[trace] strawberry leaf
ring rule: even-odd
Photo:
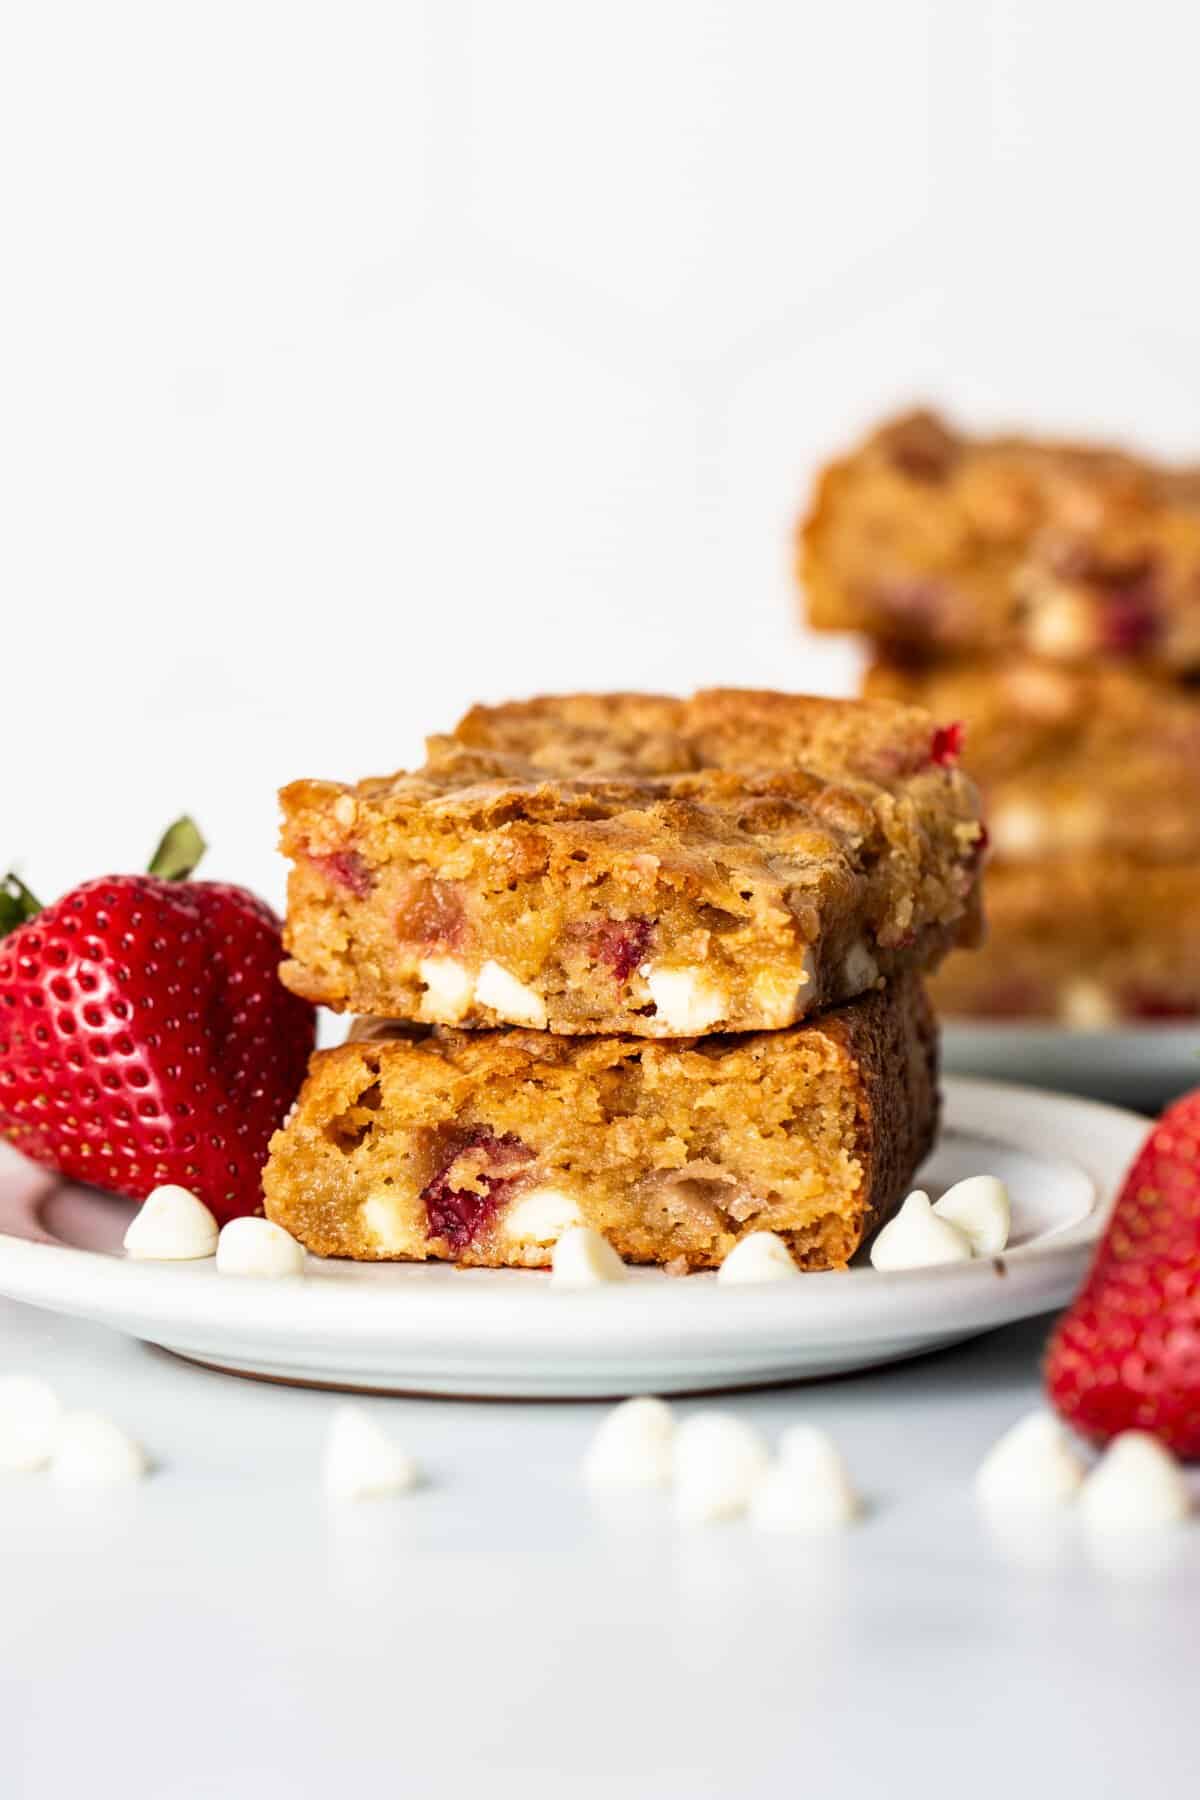
[[[166,831],[149,864],[148,874],[169,881],[186,880],[195,870],[207,847],[202,835],[192,819],[185,815],[173,823]]]
[[[37,915],[42,909],[41,904],[16,875],[10,872],[0,880],[0,939]]]

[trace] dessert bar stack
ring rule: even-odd
[[[347,1044],[316,1055],[292,1120],[275,1138],[265,1180],[268,1213],[317,1252],[367,1259],[443,1259],[468,1264],[546,1267],[561,1233],[580,1224],[601,1231],[624,1259],[682,1270],[715,1266],[750,1231],[777,1231],[802,1268],[842,1267],[902,1195],[932,1142],[937,1114],[935,1034],[919,977],[955,946],[978,938],[981,830],[975,788],[956,765],[953,738],[920,708],[888,699],[854,702],[719,690],[684,699],[624,695],[571,696],[470,711],[453,732],[430,739],[422,769],[356,784],[302,780],[283,792],[283,848],[291,860],[284,983],[310,999],[358,1016]]]
[[[986,874],[989,939],[979,955],[951,958],[931,989],[939,1008],[954,1015],[1042,1017],[1082,1028],[1200,1013],[1200,472],[1165,470],[1112,451],[1009,439],[967,440],[927,413],[891,422],[824,472],[799,544],[810,621],[820,628],[865,630],[875,645],[864,693],[920,705],[965,724],[964,762],[981,788],[991,847]]]

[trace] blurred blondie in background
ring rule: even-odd
[[[874,653],[864,692],[919,703],[964,723],[965,763],[982,788],[992,856],[986,881],[990,936],[982,954],[953,958],[933,987],[947,1014],[1054,1021],[1085,1032],[1130,1023],[1196,1018],[1200,1001],[1200,470],[1168,468],[1108,449],[1009,437],[971,440],[930,414],[913,414],[884,425],[862,447],[826,468],[801,533],[800,570],[813,625],[868,632]]]

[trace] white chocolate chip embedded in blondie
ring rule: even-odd
[[[644,978],[654,1007],[654,1018],[665,1032],[678,1036],[695,1036],[709,1031],[728,1015],[729,1001],[721,987],[701,968],[647,965]]]

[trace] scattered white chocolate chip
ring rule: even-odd
[[[323,1465],[324,1487],[336,1499],[358,1500],[390,1497],[410,1490],[420,1482],[420,1472],[417,1463],[401,1449],[361,1406],[346,1404],[336,1408],[326,1443]]]
[[[1086,1031],[1110,1029],[1118,1020],[1117,1009],[1109,992],[1098,983],[1085,979],[1078,979],[1066,985],[1060,996],[1059,1011],[1064,1022],[1071,1030]]]
[[[971,1260],[972,1253],[969,1239],[957,1226],[935,1214],[927,1194],[918,1189],[910,1194],[896,1216],[877,1234],[870,1252],[871,1266],[882,1271],[905,1270]]]
[[[687,967],[671,968],[649,965],[645,967],[646,984],[656,1010],[656,1020],[674,1035],[691,1036],[705,1032],[725,1015],[728,1000],[720,988],[699,970]]]
[[[934,1214],[958,1227],[967,1237],[973,1254],[983,1256],[999,1254],[1007,1246],[1011,1225],[1011,1206],[1007,1186],[995,1176],[977,1175],[960,1181],[949,1188],[933,1206]]]
[[[744,1512],[755,1488],[771,1465],[768,1449],[758,1431],[732,1414],[703,1412],[688,1419],[676,1433],[674,1451],[677,1517],[684,1523],[705,1523],[728,1520]]]
[[[583,1463],[584,1479],[593,1487],[638,1489],[667,1487],[671,1483],[673,1462],[674,1418],[666,1403],[655,1397],[639,1396],[620,1403],[605,1417],[592,1440]]]
[[[581,1224],[581,1215],[576,1200],[561,1190],[546,1185],[529,1190],[510,1203],[504,1214],[499,1228],[501,1237],[512,1243],[544,1245],[555,1243],[567,1231]]]
[[[839,1451],[827,1433],[813,1426],[789,1427],[780,1440],[780,1460],[754,1489],[750,1504],[750,1521],[758,1528],[774,1531],[824,1531],[842,1527],[854,1521],[861,1513],[861,1503]]]
[[[797,1424],[786,1428],[781,1434],[778,1446],[778,1458],[780,1463],[789,1467],[796,1473],[824,1481],[847,1477],[844,1461],[831,1435],[820,1427],[806,1424]]]
[[[478,1003],[493,1010],[508,1021],[538,1030],[545,1029],[547,1021],[546,1007],[541,997],[495,961],[489,960],[484,963],[475,986],[475,998]]]
[[[1140,1530],[1160,1528],[1181,1522],[1191,1511],[1191,1495],[1185,1475],[1172,1454],[1149,1433],[1133,1430],[1121,1433],[1111,1443],[1084,1484],[1080,1499],[1081,1514],[1090,1529]]]
[[[337,824],[343,828],[348,828],[354,825],[357,813],[356,801],[351,794],[345,793],[339,795],[333,803],[332,814]]]
[[[138,1480],[147,1473],[150,1464],[142,1447],[105,1415],[90,1411],[66,1412],[59,1422],[51,1468],[52,1477],[58,1484],[77,1487],[111,1485]]]
[[[216,1269],[222,1275],[276,1278],[301,1276],[306,1268],[304,1248],[283,1228],[263,1218],[239,1217],[225,1224],[220,1231],[216,1253]]]
[[[620,1256],[600,1233],[585,1225],[569,1228],[558,1240],[553,1249],[551,1282],[555,1285],[566,1288],[583,1288],[624,1280],[628,1272]]]
[[[52,1458],[61,1412],[60,1402],[49,1384],[37,1377],[21,1375],[0,1376],[0,1470],[28,1472],[44,1467]]]
[[[472,972],[460,959],[447,955],[423,958],[418,965],[418,975],[426,988],[419,1001],[418,1012],[422,1020],[438,1023],[457,1023],[466,1013],[475,997],[476,985]]]
[[[1022,1418],[999,1438],[980,1465],[976,1478],[976,1493],[986,1508],[999,1514],[1048,1510],[1072,1501],[1079,1492],[1087,1467],[1061,1423],[1049,1411],[1037,1410]]]
[[[218,1241],[218,1223],[209,1208],[190,1190],[174,1184],[164,1184],[151,1191],[127,1229],[123,1242],[126,1253],[135,1260],[190,1260],[214,1256]]]
[[[727,1254],[717,1272],[717,1282],[728,1284],[754,1284],[786,1280],[799,1276],[799,1271],[785,1242],[772,1231],[755,1231],[744,1238]]]

